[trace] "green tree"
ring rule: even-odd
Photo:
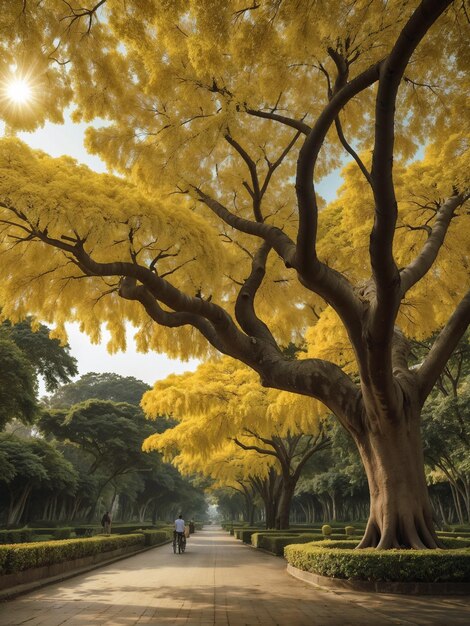
[[[50,338],[50,328],[40,323],[33,330],[31,317],[21,322],[13,324],[8,320],[4,321],[0,327],[0,337],[6,337],[13,341],[32,365],[36,374],[41,376],[44,380],[47,391],[54,391],[62,384],[66,383],[78,373],[76,358],[70,355],[70,349],[68,345],[62,346],[57,338]]]
[[[60,440],[67,440],[74,443],[87,453],[91,460],[88,471],[92,475],[96,473],[100,475],[100,484],[96,500],[89,513],[89,520],[93,519],[98,499],[105,487],[118,477],[145,468],[145,458],[141,449],[142,439],[146,432],[150,432],[151,428],[140,409],[133,405],[102,400],[87,400],[68,409],[44,410],[39,422],[40,428]]]
[[[149,385],[131,376],[124,377],[114,373],[98,373],[90,372],[81,376],[78,380],[61,386],[56,392],[46,399],[47,406],[51,408],[62,408],[74,405],[90,399],[98,399],[116,402],[123,402],[138,406],[144,393],[150,389]]]
[[[12,340],[0,337],[0,430],[4,428],[7,423],[15,418],[25,423],[32,424],[38,413],[36,398],[36,384],[34,371],[28,359]]]

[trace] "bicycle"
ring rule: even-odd
[[[176,555],[177,551],[179,553],[183,553],[185,552],[186,544],[186,539],[183,533],[176,533],[175,531],[174,535],[173,544],[173,551]]]

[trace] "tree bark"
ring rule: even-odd
[[[278,504],[276,519],[276,528],[281,530],[289,529],[289,519],[292,500],[297,482],[296,479],[287,480],[283,477],[282,483],[281,492]]]
[[[419,416],[400,416],[393,420],[382,420],[374,429],[354,435],[366,470],[370,493],[370,514],[364,537],[358,548],[376,547],[380,549],[403,548],[425,549],[439,547],[433,523],[431,506],[425,478]]]

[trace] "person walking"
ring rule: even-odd
[[[109,512],[107,511],[103,516],[101,522],[102,528],[103,526],[103,531],[106,535],[111,533],[111,518]]]

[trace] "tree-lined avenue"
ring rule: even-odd
[[[207,626],[277,625],[282,626],[384,626],[392,624],[438,626],[463,626],[467,623],[469,602],[466,598],[437,598],[327,591],[296,580],[286,573],[285,561],[244,545],[218,528],[207,528],[190,537],[185,555],[174,555],[168,545],[129,558],[23,596],[0,605],[0,626],[16,626],[24,623],[30,626],[70,626],[168,624]]]

